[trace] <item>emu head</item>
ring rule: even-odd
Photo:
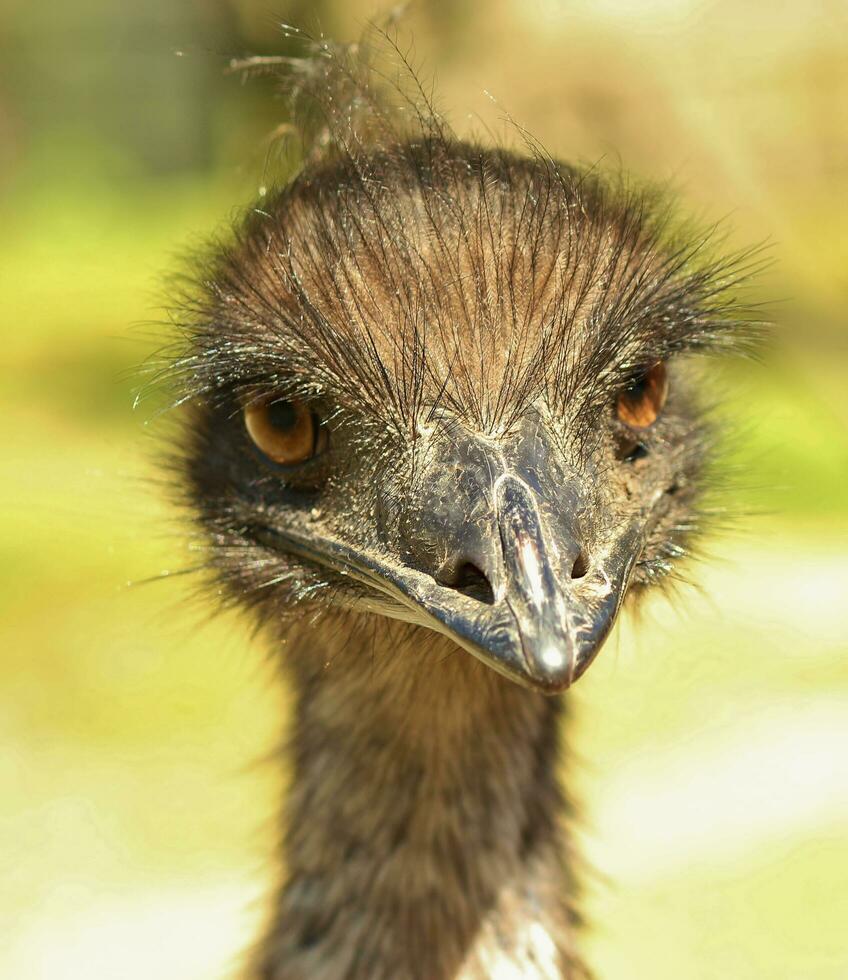
[[[264,619],[281,618],[298,609],[340,607],[441,632],[481,661],[517,682],[548,693],[561,692],[583,673],[600,649],[629,590],[664,577],[682,555],[697,518],[708,434],[685,365],[688,355],[734,343],[740,331],[730,289],[740,274],[739,261],[705,258],[703,242],[669,232],[667,212],[657,198],[531,152],[525,156],[457,141],[439,124],[415,136],[335,153],[308,165],[280,192],[265,198],[207,264],[186,316],[188,345],[177,365],[192,403],[184,454],[191,499],[211,546],[212,562],[233,596],[258,607]]]

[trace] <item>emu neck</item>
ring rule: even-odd
[[[348,616],[322,622],[325,647],[316,650],[314,629],[288,634],[285,660],[291,671],[297,700],[291,742],[292,783],[286,810],[284,844],[285,879],[259,961],[259,975],[270,980],[468,980],[487,977],[555,978],[583,976],[572,957],[572,884],[561,826],[564,806],[555,771],[562,700],[546,698],[507,682],[444,639],[428,631],[365,617]]]

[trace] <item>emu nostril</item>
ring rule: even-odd
[[[583,578],[586,574],[588,570],[588,563],[582,552],[578,554],[578,555],[573,564],[571,571],[571,579],[573,580]]]
[[[440,579],[439,583],[451,588],[483,603],[490,605],[494,604],[494,591],[488,578],[482,570],[472,563],[467,562],[460,565],[450,580]]]

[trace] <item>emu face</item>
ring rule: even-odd
[[[188,349],[177,366],[193,406],[185,450],[193,504],[212,543],[212,562],[233,595],[273,616],[288,616],[294,607],[336,605],[437,630],[507,677],[543,692],[561,692],[586,670],[607,636],[630,585],[646,585],[669,571],[693,524],[706,441],[682,364],[687,354],[724,344],[735,325],[726,291],[736,266],[703,259],[700,246],[671,236],[649,197],[606,186],[600,179],[552,162],[446,141],[421,140],[366,158],[347,159],[305,172],[245,221],[234,239],[211,257],[187,315]]]

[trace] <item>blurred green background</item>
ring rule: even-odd
[[[0,4],[0,400],[0,578],[0,976],[25,980],[195,980],[229,976],[255,932],[269,884],[274,811],[283,775],[266,760],[283,730],[288,705],[262,650],[238,616],[214,617],[188,577],[131,585],[191,561],[156,474],[155,405],[133,406],[139,366],[160,344],[166,276],[181,255],[253,198],[267,177],[268,137],[285,115],[266,80],[243,85],[224,71],[230,56],[281,51],[280,20],[351,39],[376,9],[357,0],[273,4],[270,0],[76,0],[59,6],[4,0]],[[848,139],[848,6],[839,0],[793,4],[684,0],[428,0],[409,13],[417,58],[435,72],[440,99],[460,134],[501,126],[486,89],[557,156],[602,161],[678,187],[689,208],[710,221],[727,216],[739,243],[770,239],[776,266],[757,286],[781,325],[762,366],[742,365],[715,375],[716,396],[741,429],[733,453],[742,476],[736,527],[710,542],[710,560],[693,574],[702,587],[654,602],[636,623],[626,623],[572,697],[576,707],[577,788],[585,803],[584,847],[599,872],[587,896],[588,955],[603,980],[676,980],[690,978],[843,980],[848,974]]]

